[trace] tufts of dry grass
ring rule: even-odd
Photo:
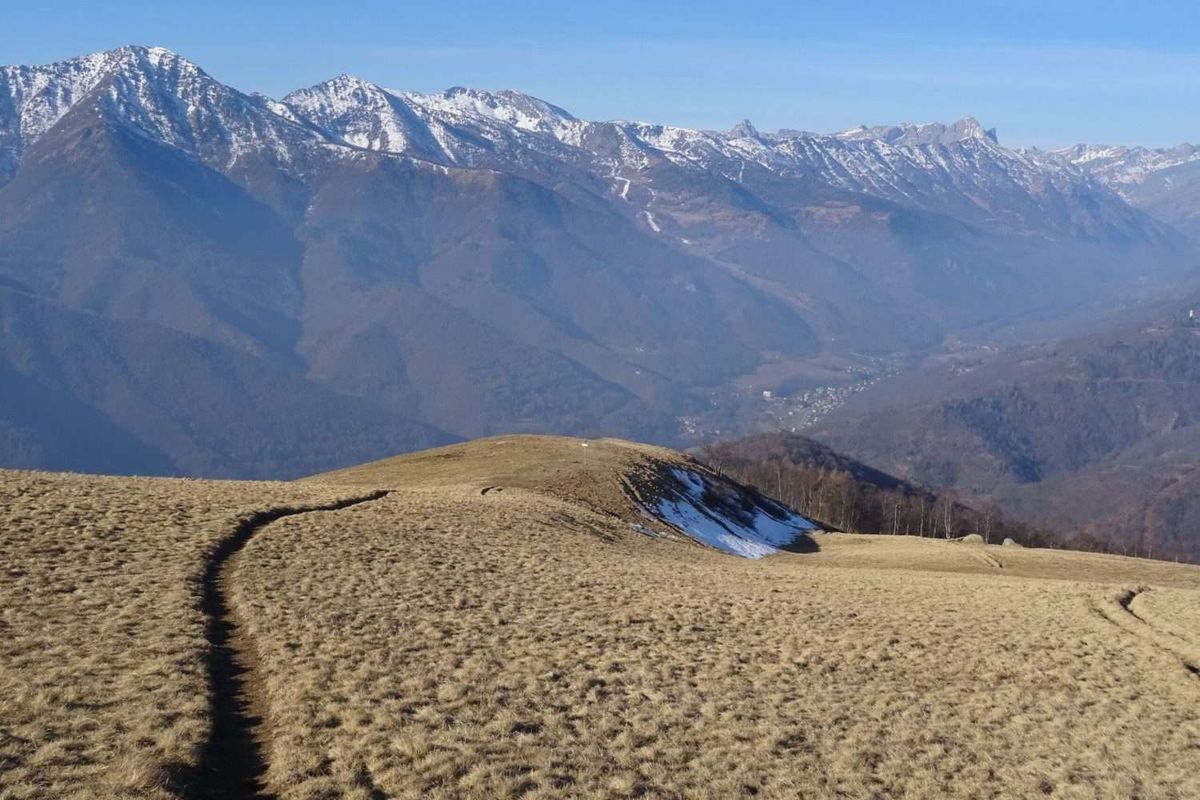
[[[676,540],[644,535],[644,515],[629,501],[682,456],[653,448],[553,438],[506,437],[405,457],[292,485],[141,481],[9,473],[0,484],[4,525],[3,648],[0,652],[0,797],[170,797],[179,771],[193,764],[209,725],[196,580],[207,555],[244,511],[363,494],[340,483],[392,489],[386,497],[339,510],[290,516],[261,528],[223,573],[229,599],[253,648],[258,701],[266,711],[267,782],[281,800],[520,797],[1187,798],[1200,796],[1200,683],[1193,654],[1200,639],[1200,569],[1131,559],[889,537],[817,535],[820,552],[746,561]]]
[[[1097,613],[1101,603],[1123,615],[1112,581],[1151,580],[1180,587],[1161,595],[1183,605],[1196,601],[1200,570],[1131,560],[886,537],[819,536],[821,552],[749,562],[632,533],[628,521],[568,502],[564,489],[589,469],[562,442],[535,442],[548,492],[528,477],[516,449],[497,464],[474,449],[439,451],[436,479],[400,459],[352,477],[400,488],[378,502],[333,514],[289,518],[252,542],[241,561],[236,602],[254,626],[272,714],[271,782],[284,797],[875,797],[1188,797],[1200,794],[1195,766],[1200,739],[1200,684],[1177,654]],[[605,465],[640,453],[597,457]]]
[[[1088,583],[1140,583],[1193,589],[1200,585],[1200,567],[1153,560],[1079,552],[972,544],[959,541],[903,536],[847,534],[814,534],[819,551],[806,557],[805,566],[933,572],[969,573],[1007,577],[1045,578]]]
[[[205,622],[199,609],[200,581],[208,554],[252,511],[273,505],[304,504],[354,494],[344,489],[286,484],[137,479],[0,471],[0,795],[6,799],[59,798],[168,797],[193,766],[211,725],[208,680],[203,660]]]

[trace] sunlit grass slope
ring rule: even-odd
[[[264,526],[248,541],[228,579],[229,599],[253,645],[265,744],[265,782],[278,798],[703,797],[953,797],[1188,798],[1200,795],[1200,568],[1142,560],[906,538],[811,533],[809,550],[746,560],[702,546],[653,516],[677,471],[700,473],[710,494],[736,511],[738,491],[675,452],[616,441],[536,437],[499,437],[386,460],[289,484],[208,483],[0,472],[4,562],[0,705],[0,797],[186,796],[185,772],[212,721],[203,666],[204,622],[196,604],[197,575],[214,547],[250,509],[320,503],[386,488],[388,495],[336,511],[297,514]]]

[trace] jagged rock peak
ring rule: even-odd
[[[760,139],[760,133],[749,119],[743,119],[725,134],[730,138]]]
[[[876,126],[862,126],[839,132],[836,137],[846,140],[879,140],[895,146],[942,145],[975,139],[999,143],[995,129],[986,129],[973,117],[968,116],[948,125],[941,123],[907,124]]]

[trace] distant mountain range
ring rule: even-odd
[[[1078,145],[1053,154],[1092,174],[1132,204],[1171,224],[1195,238],[1200,238],[1200,145],[1183,144],[1176,147],[1164,149]]]
[[[590,122],[528,95],[457,88],[434,94],[394,91],[345,75],[275,100],[226,87],[186,59],[160,48],[128,47],[46,66],[0,68],[0,302],[0,370],[18,391],[0,395],[0,464],[136,472],[285,477],[434,442],[507,430],[603,433],[673,443],[687,439],[688,423],[763,379],[936,351],[948,341],[1077,317],[1159,295],[1195,278],[1200,259],[1189,163],[1129,150],[1113,158],[1009,149],[975,121],[855,129],[834,134],[760,133],[747,121],[724,133],[632,122]],[[69,421],[87,418],[108,445],[85,448]],[[223,430],[219,421],[243,397],[236,430]]]

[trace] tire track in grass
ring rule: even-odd
[[[1149,593],[1148,588],[1135,594],[1128,602],[1127,609],[1130,613],[1141,620],[1155,631],[1170,637],[1184,646],[1195,648],[1200,648],[1200,643],[1180,633],[1158,619],[1159,615],[1151,609],[1146,607],[1146,599]]]
[[[1004,566],[1002,562],[992,554],[979,550],[981,551],[972,551],[972,555],[979,561],[990,568],[997,569],[1002,569]]]
[[[1192,676],[1200,678],[1200,649],[1155,625],[1134,607],[1136,599],[1150,591],[1150,587],[1140,586],[1131,589],[1127,588],[1092,606],[1099,616],[1157,649],[1175,657]]]
[[[282,518],[316,512],[332,512],[385,497],[389,492],[382,490],[316,506],[275,508],[255,513],[240,522],[232,534],[220,543],[209,558],[203,575],[201,608],[206,618],[206,638],[209,644],[206,661],[212,699],[213,724],[197,767],[181,791],[186,800],[216,800],[220,798],[245,798],[268,800],[272,797],[265,784],[267,766],[266,697],[255,674],[257,655],[253,642],[232,606],[230,594],[230,581],[236,558],[250,540],[266,526]]]

